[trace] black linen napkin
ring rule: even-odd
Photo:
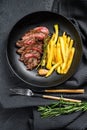
[[[87,128],[87,112],[82,112],[78,111],[80,112],[75,112],[71,114],[66,115],[62,115],[55,117],[41,118],[39,111],[38,113],[37,110],[34,110],[33,113],[34,117],[33,121],[30,117],[29,121],[29,125],[32,126],[31,129],[32,130],[86,130]]]
[[[83,89],[87,90],[87,28],[87,16],[86,11],[87,5],[87,1],[83,0],[76,0],[78,1],[72,0],[54,0],[53,7],[52,6],[52,11],[63,15],[70,19],[73,24],[74,24],[78,31],[80,35],[82,40],[82,44],[83,52],[82,59],[79,67],[74,75],[67,81],[64,84],[60,85],[65,87],[65,88],[69,87],[76,88],[85,88]],[[47,118],[41,118],[40,113],[39,113],[36,108],[33,112],[33,119],[35,119],[31,121],[35,122],[33,124],[33,129],[31,130],[61,130],[59,129],[66,130],[86,130],[87,128],[87,112],[80,112],[82,111],[77,112],[67,115],[62,115],[57,117]],[[80,95],[66,95],[64,96],[69,97],[78,98],[87,101],[87,92],[84,93],[86,94]],[[31,124],[30,121],[29,123]]]
[[[1,110],[0,108],[0,130],[28,130],[32,129],[30,127],[32,126],[29,126],[28,122],[28,118],[32,117],[32,108],[19,108],[21,109],[17,108],[19,109],[3,109]]]

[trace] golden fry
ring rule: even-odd
[[[54,47],[57,41],[58,35],[58,25],[54,25],[55,33],[53,33],[52,37],[49,42],[49,44],[48,42],[50,52],[46,52],[50,54],[48,54],[49,56],[48,60],[47,58],[47,63],[46,67],[47,69],[51,69],[52,65],[52,61],[54,56]]]
[[[64,71],[65,75],[67,73],[70,67],[73,60],[74,55],[75,51],[75,49],[76,48],[72,47],[69,53],[69,54],[67,62],[66,67]]]
[[[69,48],[72,48],[74,43],[75,42],[71,39],[70,41]]]
[[[71,39],[69,35],[67,38],[68,47],[69,47],[70,41]]]
[[[60,44],[61,48],[61,52],[63,59],[64,62],[65,60],[65,45],[63,37],[59,37]]]
[[[58,68],[59,63],[58,63],[53,66],[52,67],[48,72],[46,75],[46,77],[50,76],[55,69],[57,66]]]

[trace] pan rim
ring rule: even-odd
[[[38,88],[38,87],[41,88],[48,88],[61,85],[63,83],[68,80],[71,76],[73,76],[76,71],[76,68],[73,73],[74,74],[67,76],[69,77],[65,79],[67,80],[63,80],[65,81],[58,83],[53,84],[55,85],[47,85],[43,86],[29,82],[24,79],[15,71],[10,62],[8,55],[8,51],[6,48],[6,57],[8,64],[10,67],[13,73],[22,81],[27,84],[32,86],[32,85]],[[33,12],[29,14],[26,15],[16,22],[16,25],[15,23],[11,30],[8,37],[8,40],[12,31],[19,22],[30,15],[32,15],[38,13],[45,13],[43,12],[48,13],[50,13],[58,15],[62,17],[68,21],[74,28],[77,32],[80,39],[81,46],[81,50],[80,59],[78,65],[76,67],[77,69],[80,64],[82,56],[82,42],[80,34],[79,34],[77,29],[74,24],[73,25],[72,22],[70,20],[64,16],[60,14],[49,11],[36,11],[38,12]],[[7,44],[7,49],[8,47],[8,42]]]

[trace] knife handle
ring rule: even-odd
[[[59,93],[84,93],[84,89],[55,89],[51,90],[44,90],[44,92]]]
[[[46,95],[42,95],[43,98],[56,100],[61,100],[61,99],[65,101],[74,102],[80,103],[82,101],[80,100],[73,99],[65,98],[58,97]]]

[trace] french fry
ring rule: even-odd
[[[57,50],[56,51],[57,55],[56,53],[57,57],[56,58],[58,63],[59,63],[60,66],[58,66],[56,70],[57,70],[57,73],[60,73],[60,68],[61,64],[62,66],[63,60],[61,49],[61,46],[59,42],[57,44]]]
[[[47,54],[48,55],[46,68],[49,69],[52,67],[51,61],[52,63],[52,59],[53,55],[52,57],[53,53],[53,46],[52,48],[53,44],[53,39],[55,38],[55,34],[53,34],[52,37],[49,42],[47,48],[48,48],[47,51],[48,49]]]
[[[65,60],[65,45],[63,37],[62,36],[60,37],[59,38],[61,48],[61,52],[63,59],[64,62]]]
[[[53,47],[53,55],[52,64],[58,63],[57,62],[57,58],[56,60],[57,54],[56,56],[57,52],[56,54],[57,49],[56,45],[57,47],[56,43]]]
[[[73,60],[74,55],[75,51],[75,49],[76,48],[72,47],[69,53],[69,54],[67,62],[66,67],[64,71],[65,75],[67,73],[70,67]]]
[[[63,35],[65,46],[64,50],[65,48],[65,59],[62,65],[61,66],[61,71],[59,72],[64,73],[64,68],[66,67],[67,59],[68,61],[69,51],[67,38],[68,37],[64,38],[64,37]]]
[[[51,69],[52,65],[53,54],[55,54],[53,52],[54,46],[53,42],[50,46],[49,44],[49,50],[50,50],[48,55],[49,55],[48,61],[47,62],[47,67],[46,65],[47,69]]]
[[[56,24],[54,25],[55,33],[55,38],[54,43],[56,43],[58,38],[58,32],[59,34],[58,28],[58,24]]]
[[[71,49],[74,43],[74,42],[71,38],[69,46],[70,50]]]
[[[61,74],[60,73],[60,66],[58,66],[57,69],[57,73]]]
[[[53,66],[51,68],[48,72],[45,77],[47,77],[51,75],[55,69],[55,68],[59,66],[59,63],[58,63]]]
[[[62,54],[61,49],[61,45],[59,44],[57,45],[56,54],[56,61],[60,63],[63,63],[63,58],[61,52]]]
[[[69,35],[67,38],[68,47],[69,47],[70,41],[71,39]]]
[[[63,37],[64,42],[66,45],[67,40],[67,36],[64,31],[62,38]]]
[[[49,51],[50,55],[49,53],[49,58],[48,58],[46,67],[47,69],[51,69],[52,65],[52,61],[54,53],[53,52],[55,43],[57,42],[58,34],[58,25],[54,25],[55,33],[53,33],[52,37],[49,42],[49,44],[48,42],[50,53]]]
[[[47,46],[47,63],[46,68],[49,69],[49,61],[48,63],[49,59],[50,53],[49,43]]]

